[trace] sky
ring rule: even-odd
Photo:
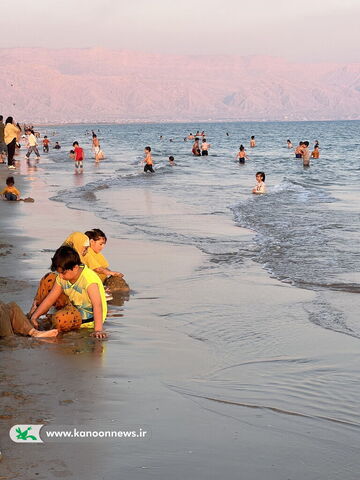
[[[358,26],[360,17],[360,0],[157,0],[35,0],[29,1],[17,0],[11,8],[1,10],[1,47],[26,47],[73,48],[98,47],[156,53],[176,54],[235,55],[267,55],[283,57],[293,61],[322,62],[359,62],[360,30]]]

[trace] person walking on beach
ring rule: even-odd
[[[151,154],[151,148],[152,147],[148,146],[144,148],[145,157],[142,163],[145,163],[144,170],[145,174],[147,172],[155,173],[153,169],[153,160]]]
[[[4,137],[5,142],[7,146],[8,164],[8,169],[15,169],[14,161],[14,157],[17,140],[19,133],[20,135],[20,130],[16,125],[12,117],[8,117],[5,122]]]
[[[256,147],[256,145],[255,136],[251,136],[250,143],[250,148],[252,148]]]
[[[74,152],[75,169],[75,173],[83,173],[83,161],[85,157],[84,151],[79,145],[78,141],[74,141],[76,142],[73,142]]]
[[[37,155],[37,160],[40,160],[40,155],[37,147],[38,145],[37,140],[34,134],[33,130],[28,129],[26,132],[28,144],[28,150],[26,154],[27,161],[28,160],[29,160],[31,153],[33,152]]]
[[[5,163],[5,157],[7,153],[7,147],[4,138],[4,132],[5,126],[3,122],[3,117],[4,116],[0,115],[0,163]]]

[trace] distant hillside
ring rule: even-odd
[[[12,115],[19,121],[38,122],[111,122],[134,121],[265,120],[309,120],[360,119],[360,64],[309,64],[291,63],[281,58],[261,57],[159,55],[100,49],[65,49],[15,48],[11,49],[0,49],[0,83],[1,87],[0,104],[0,113],[5,116]]]

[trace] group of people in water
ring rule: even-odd
[[[6,304],[0,301],[0,337],[11,336],[15,334],[26,335],[36,337],[55,337],[60,332],[66,332],[83,328],[93,329],[92,336],[98,339],[104,339],[108,337],[103,327],[107,314],[107,301],[112,301],[112,293],[120,292],[124,295],[128,294],[130,290],[121,273],[110,269],[108,261],[101,252],[107,243],[107,238],[104,232],[99,229],[95,228],[84,233],[80,232],[74,232],[66,238],[62,245],[57,249],[51,260],[51,272],[45,274],[40,282],[29,313],[25,315],[17,304],[13,303]],[[40,317],[48,313],[46,318],[41,321]],[[43,328],[50,324],[50,328]]]
[[[111,301],[113,290],[129,293],[129,288],[121,273],[110,269],[107,260],[101,253],[107,241],[106,234],[97,228],[84,232],[73,232],[56,251],[52,258],[51,269],[41,280],[29,313],[25,315],[15,303],[5,304],[0,301],[0,337],[17,334],[39,337],[55,337],[58,333],[83,328],[93,328],[91,335],[98,339],[103,339],[108,336],[103,328],[107,313],[107,301]],[[4,125],[0,115],[0,150],[1,160],[7,154],[9,170],[15,168],[13,159],[16,147],[20,139],[21,127],[9,116]],[[205,132],[198,131],[195,136],[191,133],[183,140],[194,140],[191,153],[195,156],[208,156],[211,145],[205,138]],[[295,157],[303,160],[303,166],[309,166],[311,158],[319,158],[319,142],[315,141],[314,150],[310,154],[308,141],[301,141],[295,149]],[[33,152],[39,160],[38,140],[39,136],[31,127],[26,127],[25,132],[28,149],[26,155],[28,161]],[[85,156],[84,150],[76,140],[69,154],[75,165],[75,173],[82,173]],[[9,176],[6,180],[6,185],[1,194],[4,200],[17,201],[21,200],[19,191],[15,186],[14,176]],[[265,174],[262,170],[256,173],[256,184],[252,190],[253,194],[260,195],[266,193]],[[144,173],[155,173],[151,146],[146,146],[144,150]],[[92,130],[92,148],[97,162],[104,158],[97,135]],[[242,165],[249,159],[245,147],[241,144],[235,159]],[[42,140],[43,150],[47,154],[51,143],[46,134]],[[44,330],[40,320],[45,314],[52,327]],[[250,148],[256,148],[255,136],[250,137]],[[169,155],[169,165],[176,165],[174,157]],[[286,145],[289,149],[294,148],[289,138]],[[53,148],[61,149],[57,141]]]

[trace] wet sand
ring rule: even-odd
[[[127,238],[125,229],[123,238],[110,239],[105,253],[113,267],[121,269],[132,289],[130,299],[121,306],[111,305],[107,325],[109,340],[103,343],[90,339],[86,332],[68,334],[51,343],[22,337],[0,341],[1,403],[1,450],[3,458],[0,464],[2,478],[136,479],[267,479],[320,479],[357,478],[358,450],[356,439],[359,430],[351,424],[340,430],[330,421],[301,415],[290,405],[277,411],[261,401],[243,399],[241,392],[231,397],[219,380],[226,381],[226,368],[233,368],[231,346],[224,352],[222,342],[209,342],[200,335],[186,334],[186,324],[195,321],[194,312],[220,311],[222,305],[232,306],[238,321],[234,334],[241,335],[242,321],[258,322],[259,337],[268,329],[281,328],[283,341],[279,344],[263,341],[261,355],[254,358],[252,345],[260,340],[256,338],[244,339],[241,355],[244,371],[246,363],[267,360],[278,361],[315,355],[325,364],[329,352],[355,359],[359,349],[357,339],[329,332],[309,323],[298,305],[314,300],[315,293],[285,285],[273,279],[259,266],[249,261],[241,271],[230,276],[209,278],[201,269],[206,261],[206,255],[191,247]],[[111,225],[90,213],[66,208],[63,204],[49,201],[49,188],[38,179],[17,178],[16,183],[22,192],[35,198],[35,204],[0,205],[3,242],[1,297],[2,301],[17,301],[26,311],[36,288],[36,280],[46,271],[52,253],[70,231],[99,226],[106,231],[111,231]],[[140,427],[150,432],[147,438],[77,444],[60,442],[43,445],[22,445],[11,443],[7,431],[13,424],[39,423],[101,429],[132,429]],[[292,321],[274,324],[273,319],[287,317]],[[128,203],[135,205],[138,196],[135,190]],[[221,328],[222,319],[220,315],[214,327]]]

